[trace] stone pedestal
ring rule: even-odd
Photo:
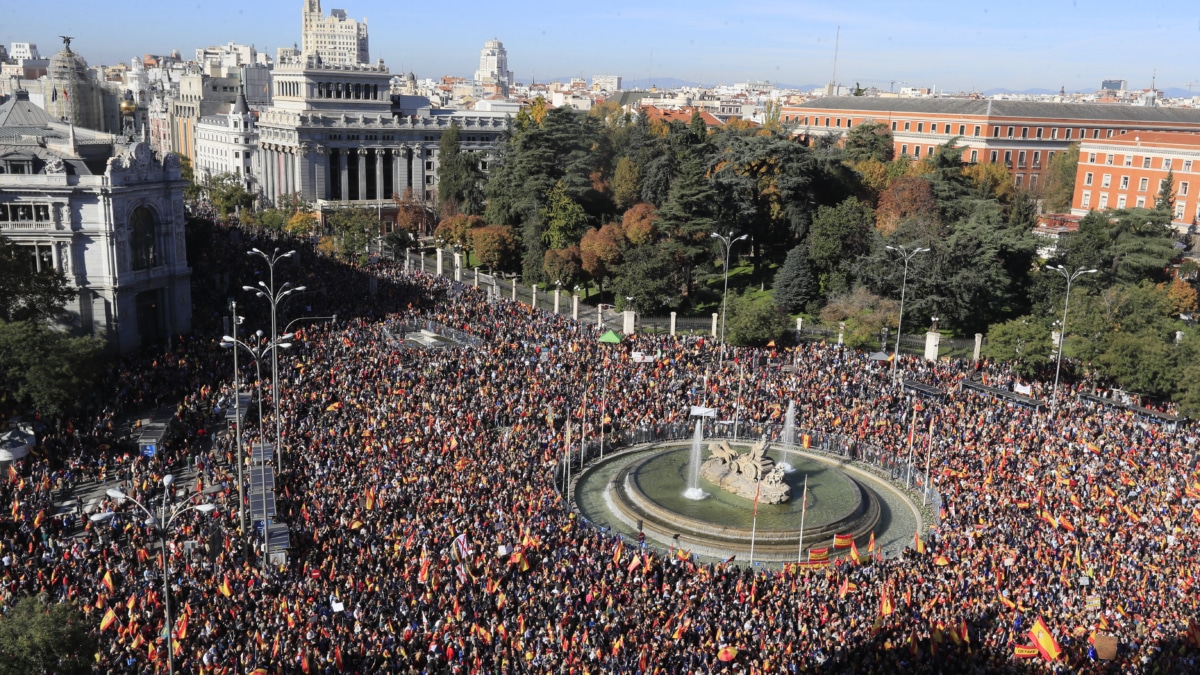
[[[631,310],[625,310],[623,313],[623,332],[627,335],[635,333],[635,312]]]
[[[479,272],[477,266],[474,270],[474,277],[473,286],[478,289],[479,283]]]
[[[925,349],[924,356],[926,360],[937,361],[940,344],[940,333],[936,331],[928,331],[926,334]]]
[[[670,328],[669,332],[670,336],[674,337],[676,335],[677,315],[673,310],[670,314]]]
[[[436,260],[435,269],[438,276],[442,276],[444,269],[444,254],[443,250],[439,248],[440,249],[436,249]]]
[[[982,344],[983,334],[979,333],[975,333],[975,339],[973,355],[973,360],[977,362],[980,360],[981,354],[981,348]]]
[[[531,306],[535,308],[537,307],[537,298],[538,286],[536,283],[532,285],[531,302]]]
[[[718,336],[718,322],[719,314],[715,312],[712,315],[711,334],[714,339]]]
[[[462,282],[462,254],[458,252],[454,252],[454,264],[455,282]]]
[[[560,303],[561,289],[556,288],[554,292],[554,312],[556,315],[560,313]]]
[[[512,280],[512,293],[511,298],[514,303],[517,299],[517,284],[515,276]]]
[[[424,261],[425,259],[425,252],[423,249],[420,253],[421,272],[424,273],[426,269]]]
[[[578,295],[572,295],[572,316],[573,320],[578,321],[579,297]]]

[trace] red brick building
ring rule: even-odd
[[[1200,110],[1096,104],[1080,104],[957,98],[910,99],[873,97],[823,97],[800,104],[783,106],[781,113],[784,122],[795,126],[795,133],[806,140],[825,134],[843,135],[854,126],[870,121],[886,124],[893,132],[896,156],[905,154],[918,159],[935,151],[936,147],[958,136],[964,161],[985,163],[1004,162],[1013,173],[1017,184],[1036,189],[1041,174],[1055,153],[1065,150],[1074,142],[1106,140],[1130,131],[1200,131]]]
[[[1200,187],[1200,134],[1172,132],[1130,131],[1109,137],[1081,142],[1072,208],[1072,214],[1083,215],[1092,210],[1154,207],[1163,182],[1170,174],[1173,178],[1172,188],[1175,197],[1173,223],[1178,229],[1184,229],[1200,220],[1200,204],[1196,195]]]

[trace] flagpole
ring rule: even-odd
[[[927,435],[927,446],[925,472],[925,486],[923,498],[923,506],[927,505],[929,494],[931,487],[930,466],[930,458],[932,450],[932,440],[933,420],[931,416],[929,428]]]
[[[803,554],[804,526],[806,513],[807,497],[807,473],[805,479],[802,498],[802,516],[801,518],[798,557],[798,563],[803,563]]]
[[[908,462],[906,484],[906,489],[911,489],[912,468],[913,450],[913,443],[915,432],[915,423],[918,411],[914,405],[912,420],[910,424],[910,432],[908,442],[909,457]]]
[[[570,407],[568,404],[566,419],[565,455],[565,480],[563,492],[565,498],[569,503],[569,492],[571,465],[571,460],[570,456],[571,448],[571,422]]]

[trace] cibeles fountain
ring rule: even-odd
[[[835,534],[851,534],[863,549],[873,532],[878,537],[893,524],[888,503],[897,503],[893,494],[885,501],[878,494],[892,490],[886,482],[850,462],[788,443],[779,445],[764,437],[752,442],[737,440],[703,440],[703,426],[697,421],[690,442],[657,443],[630,448],[587,466],[573,488],[577,507],[588,520],[634,537],[640,532],[659,546],[684,549],[705,557],[748,559],[753,537],[755,562],[794,562],[807,556],[800,549],[832,547]],[[787,425],[779,436],[794,438],[794,410],[789,406]],[[807,509],[802,498],[807,480]]]

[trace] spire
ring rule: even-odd
[[[70,149],[73,154],[77,154],[77,145],[75,127],[73,121],[74,120],[70,120],[69,135],[68,143]]]

